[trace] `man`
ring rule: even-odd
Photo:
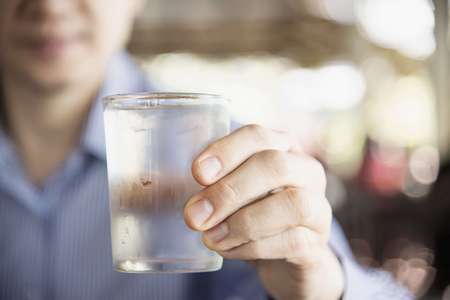
[[[141,275],[121,274],[113,271],[111,260],[105,155],[100,98],[106,94],[146,91],[150,89],[143,76],[126,55],[119,53],[127,40],[134,18],[143,3],[138,0],[4,0],[0,2],[0,56],[2,96],[2,126],[0,145],[0,298],[5,299],[191,299],[327,299],[407,299],[408,295],[391,283],[389,277],[368,275],[353,262],[341,233],[332,223],[331,209],[325,197],[325,175],[319,163],[298,150],[288,135],[256,126],[245,126],[206,148],[193,163],[193,176],[206,188],[188,201],[185,210],[186,222],[195,230],[201,231],[206,245],[232,261],[228,261],[221,272],[189,275]]]

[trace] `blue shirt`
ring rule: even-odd
[[[112,59],[102,88],[97,100],[93,105],[79,145],[41,188],[33,186],[25,173],[12,141],[0,129],[0,299],[40,299],[44,300],[59,299],[87,300],[92,299],[140,299],[153,300],[206,299],[210,300],[267,299],[267,295],[254,271],[248,264],[238,261],[226,261],[221,271],[209,273],[166,275],[117,273],[113,268],[110,236],[108,192],[101,97],[110,94],[148,91],[152,89],[139,69],[126,54],[120,53]],[[409,295],[395,284],[386,273],[362,269],[356,264],[337,224],[333,224],[330,244],[340,259],[346,276],[345,299],[410,299]]]

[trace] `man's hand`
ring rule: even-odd
[[[323,168],[319,162],[301,152],[291,138],[287,134],[267,129],[257,125],[249,125],[238,130],[210,145],[194,160],[192,168],[193,175],[198,182],[206,187],[187,202],[185,209],[185,220],[192,229],[203,232],[203,242],[210,248],[226,258],[252,261],[265,287],[274,298],[283,300],[306,299],[339,299],[343,291],[343,275],[339,262],[330,249],[328,245],[332,215],[330,206],[325,196],[326,180]]]

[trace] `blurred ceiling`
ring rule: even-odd
[[[173,0],[169,1],[159,0],[147,0],[146,14],[142,18],[146,23],[161,24],[176,24],[203,25],[213,23],[223,23],[234,22],[286,20],[295,17],[299,1],[283,0],[218,0],[214,1],[208,0],[187,0],[179,1]]]
[[[230,54],[261,51],[276,52],[293,50],[299,57],[307,57],[312,62],[346,51],[349,43],[345,38],[356,29],[349,25],[348,11],[353,11],[352,0],[334,0],[338,5],[336,20],[329,20],[327,13],[326,5],[330,0],[313,1],[309,0],[218,0],[214,1],[206,0],[148,0],[145,10],[137,22],[134,35],[130,43],[130,50],[136,54],[151,54],[175,51],[190,51],[199,53],[218,54]]]

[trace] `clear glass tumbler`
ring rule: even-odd
[[[219,270],[222,265],[222,257],[206,248],[201,241],[201,234],[190,230],[184,222],[183,210],[187,200],[203,188],[194,179],[191,172],[192,161],[207,145],[229,133],[230,119],[226,100],[217,95],[178,93],[151,93],[149,94],[128,94],[105,97],[104,102],[104,115],[110,200],[113,263],[117,271],[138,273],[155,272],[198,272]]]

